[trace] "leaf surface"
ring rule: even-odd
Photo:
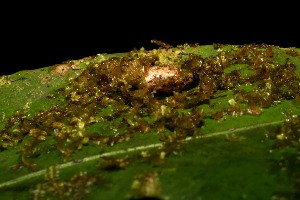
[[[1,199],[140,199],[145,198],[168,199],[281,199],[295,199],[299,194],[300,172],[294,167],[300,164],[297,156],[299,152],[300,120],[300,63],[299,48],[282,48],[270,45],[224,45],[218,44],[202,46],[185,44],[174,47],[162,47],[148,51],[143,49],[121,54],[102,54],[39,69],[23,71],[7,76],[0,77],[0,122],[1,172],[0,181]]]

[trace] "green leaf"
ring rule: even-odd
[[[102,54],[39,69],[23,71],[10,75],[0,77],[0,159],[0,184],[1,198],[6,199],[159,199],[294,199],[299,196],[300,176],[299,170],[300,130],[300,51],[296,48],[283,48],[267,44],[231,45],[214,44],[210,45],[184,44],[173,48],[160,42],[164,46],[151,50],[142,49],[120,54]]]

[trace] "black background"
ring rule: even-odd
[[[298,6],[289,4],[280,5],[275,9],[256,4],[252,5],[243,0],[243,4],[224,7],[215,2],[211,5],[185,4],[178,4],[177,9],[168,7],[161,8],[161,4],[151,3],[140,5],[135,4],[126,8],[119,4],[107,5],[90,4],[73,6],[41,5],[30,9],[22,7],[24,5],[18,5],[18,9],[14,8],[1,15],[1,52],[0,75],[8,75],[21,70],[35,69],[61,63],[68,60],[79,59],[101,53],[113,53],[126,52],[143,47],[148,50],[159,47],[149,42],[153,39],[157,39],[174,46],[186,43],[192,44],[209,45],[214,43],[235,44],[262,43],[284,47],[300,47],[298,24],[299,18],[294,10]],[[7,10],[2,6],[3,11]]]

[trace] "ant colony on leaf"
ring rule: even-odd
[[[276,61],[276,52],[281,49],[276,46],[262,44],[260,45],[252,44],[235,46],[214,44],[211,55],[205,56],[201,51],[201,46],[197,44],[191,45],[187,44],[174,47],[159,41],[152,41],[162,47],[151,50],[134,50],[123,56],[112,56],[106,59],[97,59],[97,56],[88,58],[87,66],[76,78],[70,79],[65,89],[60,89],[57,95],[64,99],[64,103],[55,105],[48,110],[38,113],[31,119],[19,111],[8,120],[6,126],[1,132],[1,149],[7,149],[20,143],[20,151],[21,163],[29,168],[36,169],[33,159],[41,155],[43,151],[51,152],[58,151],[66,161],[71,159],[74,152],[80,150],[89,145],[110,146],[130,140],[137,133],[154,133],[161,134],[162,140],[178,141],[178,139],[162,139],[168,137],[184,138],[200,134],[200,128],[204,123],[205,118],[220,120],[227,116],[260,115],[264,109],[286,99],[299,99],[300,88],[299,79],[296,75],[296,65],[287,57],[298,53],[290,49],[286,51],[286,59],[282,62]],[[225,93],[230,90],[234,94],[221,109],[214,108],[210,101]],[[54,70],[58,73],[64,75],[68,73],[71,67],[78,69],[73,63],[55,66]],[[210,111],[203,110],[203,104],[209,105]],[[49,148],[45,148],[44,143],[50,144]]]

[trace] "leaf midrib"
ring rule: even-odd
[[[128,148],[121,150],[114,151],[110,152],[106,152],[98,155],[89,156],[82,159],[81,162],[74,162],[72,161],[61,164],[56,165],[56,168],[60,170],[63,169],[75,166],[79,164],[90,162],[100,158],[105,157],[120,155],[128,153],[141,151],[144,150],[148,150],[150,149],[163,147],[164,142],[158,142],[160,143],[156,143],[147,145]],[[183,140],[180,142],[187,142],[192,140],[196,140],[206,138],[219,136],[224,135],[237,133],[249,130],[276,125],[283,123],[283,120],[279,120],[281,121],[277,121],[271,122],[258,124],[239,128],[231,129],[225,131],[221,131],[193,137],[187,137]],[[12,180],[7,181],[0,184],[0,189],[8,187],[11,187],[15,185],[30,179],[39,177],[45,174],[47,170],[48,169],[44,169],[34,172],[30,173],[14,179]]]

